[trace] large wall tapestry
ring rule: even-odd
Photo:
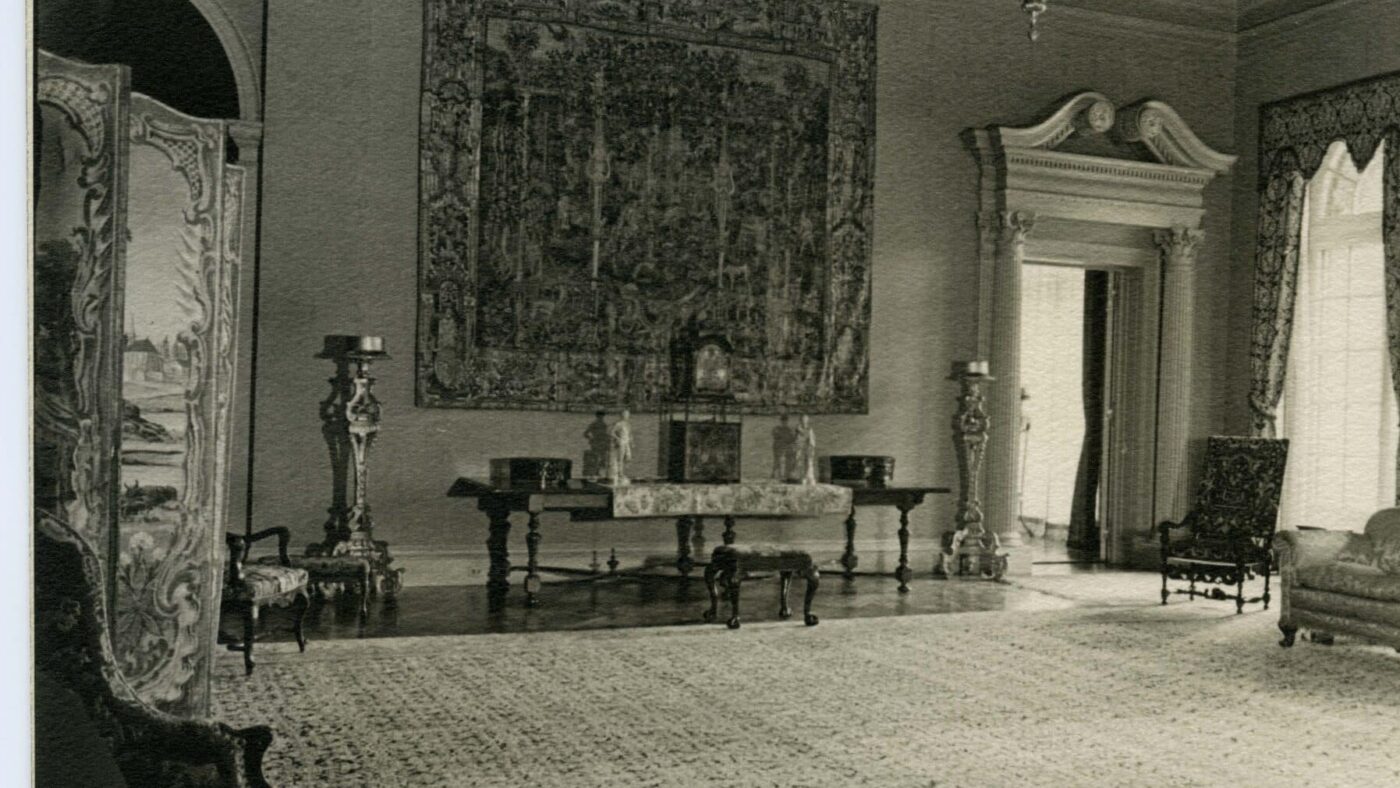
[[[740,409],[751,411],[865,412],[867,408],[874,138],[875,8],[863,4],[812,0],[427,0],[420,140],[420,240],[417,396],[420,406],[584,410],[622,403],[655,408],[670,396],[668,348],[689,320],[727,335],[734,349],[732,377]]]

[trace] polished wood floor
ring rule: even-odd
[[[392,602],[372,598],[368,615],[362,620],[352,595],[314,602],[306,621],[306,634],[311,643],[332,639],[481,634],[686,625],[704,626],[701,616],[710,603],[699,569],[687,580],[676,575],[582,579],[548,574],[536,608],[525,607],[520,575],[512,575],[512,586],[503,603],[496,605],[483,585],[408,585]],[[924,574],[913,579],[908,593],[898,593],[898,583],[890,577],[860,576],[846,581],[837,570],[824,570],[814,610],[823,620],[1001,610],[1043,610],[1073,606],[1074,602],[1015,586],[972,578],[940,579]],[[741,616],[745,622],[778,621],[778,578],[757,576],[743,583]],[[1102,571],[1102,566],[1075,562],[1064,550],[1037,548],[1037,575]],[[286,622],[272,618],[263,637],[268,640],[289,640]],[[796,580],[789,604],[800,613],[804,583]],[[790,620],[801,627],[799,614]]]

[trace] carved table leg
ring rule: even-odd
[[[1281,622],[1277,625],[1283,634],[1283,638],[1278,644],[1285,648],[1293,646],[1298,628],[1296,625],[1287,624]]]
[[[791,611],[788,604],[789,592],[792,582],[792,577],[793,573],[790,571],[782,571],[780,574],[780,583],[779,587],[780,595],[780,608],[778,614],[780,619],[788,619],[791,615]]]
[[[704,580],[710,601],[710,607],[703,615],[703,620],[708,623],[716,619],[719,601],[718,584],[721,580],[721,573],[717,564],[712,561],[704,569]]]
[[[845,530],[846,538],[845,551],[841,559],[841,564],[844,569],[844,577],[849,580],[854,578],[854,571],[859,563],[856,555],[854,538],[857,525],[855,508],[854,503],[845,522]]]
[[[736,539],[735,528],[735,517],[727,514],[724,518],[724,530],[722,536],[723,544],[728,545],[734,544]]]
[[[527,574],[524,585],[526,594],[526,607],[534,607],[538,606],[538,595],[541,585],[541,581],[537,571],[538,561],[538,548],[542,537],[539,530],[539,514],[535,512],[530,512],[528,520],[528,532],[526,537],[527,551]]]
[[[487,510],[490,522],[487,543],[489,558],[488,580],[487,584],[489,595],[503,597],[509,588],[509,580],[510,566],[508,548],[508,539],[511,526],[509,512],[503,509]]]
[[[695,518],[688,516],[681,516],[676,519],[677,547],[677,554],[676,567],[683,576],[688,576],[694,567],[694,562],[691,555],[691,547],[690,540],[693,522]]]
[[[909,567],[908,557],[909,529],[909,509],[900,505],[900,526],[898,532],[900,550],[899,561],[895,576],[899,583],[898,591],[906,594],[909,590],[908,582],[912,577],[912,572]]]
[[[738,629],[740,625],[740,608],[739,604],[740,586],[744,574],[741,568],[733,567],[726,575],[726,587],[731,609],[731,617],[727,623],[728,629]]]
[[[804,623],[808,626],[814,626],[818,624],[818,618],[812,611],[812,604],[819,586],[819,570],[813,565],[806,572],[806,590],[804,600]]]
[[[695,517],[693,521],[692,554],[698,556],[705,556],[704,517]]]

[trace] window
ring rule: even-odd
[[[1357,172],[1342,142],[1331,147],[1324,164],[1309,186],[1283,421],[1284,434],[1291,442],[1281,526],[1311,525],[1360,531],[1370,514],[1395,501],[1396,409],[1386,338],[1381,212],[1383,152],[1378,152],[1364,172]]]

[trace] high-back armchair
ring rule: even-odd
[[[89,545],[66,524],[40,514],[34,545],[34,636],[36,729],[35,752],[36,779],[39,786],[115,784],[119,781],[131,786],[217,786],[267,788],[261,770],[263,755],[273,738],[266,725],[237,729],[213,720],[178,718],[155,709],[140,700],[116,664],[109,634],[102,567]]]
[[[1188,588],[1174,590],[1193,599],[1198,595],[1221,600],[1234,599],[1238,614],[1247,603],[1262,602],[1266,610],[1270,601],[1271,546],[1276,526],[1289,440],[1283,439],[1213,436],[1208,439],[1204,470],[1192,510],[1180,522],[1164,521],[1159,526],[1161,543],[1162,605],[1174,591],[1167,584],[1172,579],[1187,581]],[[1244,582],[1263,577],[1263,592],[1259,597],[1244,597]],[[1196,589],[1198,583],[1215,585],[1209,592]],[[1220,586],[1234,586],[1234,595],[1226,594]]]

